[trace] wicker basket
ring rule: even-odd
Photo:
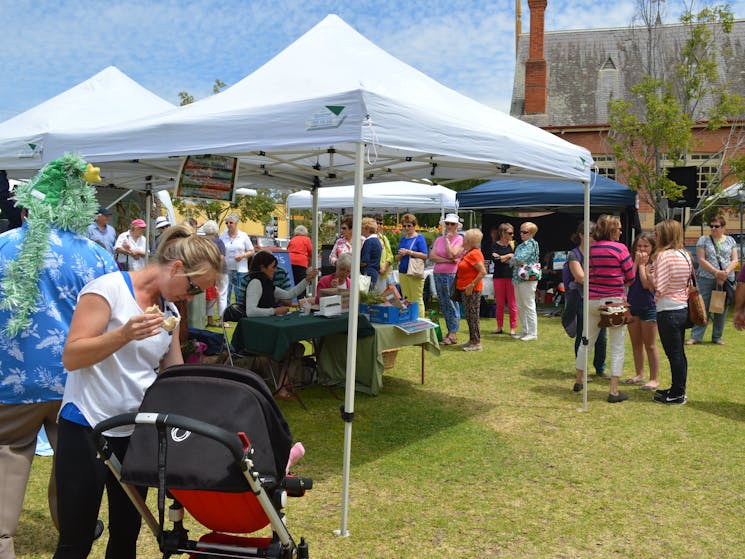
[[[383,361],[384,365],[384,369],[390,369],[394,367],[397,355],[400,348],[395,348],[387,350],[382,352]]]

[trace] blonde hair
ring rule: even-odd
[[[483,237],[483,233],[480,229],[472,228],[465,231],[464,236],[464,244],[473,247],[479,247]]]
[[[521,224],[520,229],[524,229],[528,230],[531,235],[532,236],[533,236],[538,232],[538,228],[536,224],[532,222],[525,222]]]
[[[377,223],[375,219],[370,217],[364,217],[361,222],[361,227],[362,231],[367,230],[372,234],[377,232]]]
[[[657,244],[655,254],[659,253],[665,250],[674,249],[681,249],[684,247],[683,238],[683,229],[681,223],[675,220],[667,219],[656,224],[655,228]]]
[[[185,223],[169,228],[161,235],[154,259],[159,264],[167,264],[178,260],[182,262],[187,276],[203,274],[210,272],[219,273],[222,267],[222,257],[217,246],[212,240],[202,236],[196,236],[190,226]]]
[[[606,214],[602,214],[598,219],[595,225],[595,228],[592,234],[593,239],[597,241],[607,240],[611,240],[611,234],[615,231],[621,229],[620,217]]]

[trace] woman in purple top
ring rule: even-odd
[[[654,251],[656,244],[654,234],[645,232],[637,237],[632,246],[632,252],[634,256],[634,266],[635,278],[628,291],[627,300],[630,305],[630,312],[635,319],[628,325],[628,329],[632,347],[636,374],[633,378],[627,379],[622,383],[631,385],[643,384],[642,389],[653,391],[658,388],[659,354],[657,343],[658,334],[656,308],[652,286],[649,282],[643,283],[639,268],[643,266],[649,266],[649,257]],[[644,385],[644,358],[646,352],[649,369],[649,382]]]
[[[593,234],[595,242],[590,245],[588,264],[589,302],[589,309],[587,317],[588,345],[581,344],[576,359],[576,381],[574,387],[575,393],[583,389],[584,369],[588,347],[593,347],[599,332],[600,306],[624,302],[624,286],[634,281],[634,268],[628,249],[619,241],[622,229],[619,217],[604,214],[598,218]],[[618,391],[619,380],[623,370],[624,358],[624,344],[626,325],[608,328],[611,379],[608,402],[614,403],[626,400],[628,396]]]

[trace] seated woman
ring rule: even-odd
[[[245,298],[245,306],[246,316],[261,316],[284,315],[289,311],[289,306],[283,305],[277,306],[276,300],[287,301],[305,293],[308,281],[312,281],[317,275],[317,269],[309,270],[305,279],[289,291],[274,286],[273,279],[278,263],[277,258],[269,251],[259,251],[252,258],[249,270],[249,280],[246,287]]]
[[[319,279],[317,287],[315,302],[317,305],[319,302],[321,289],[330,288],[334,288],[342,286],[349,290],[351,283],[350,279],[352,260],[351,253],[343,253],[338,258],[336,262],[336,271],[332,274],[325,275]]]

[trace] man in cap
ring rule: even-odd
[[[87,237],[102,246],[113,256],[114,254],[114,247],[117,236],[115,230],[109,223],[109,219],[112,213],[107,207],[100,207],[96,216],[95,221],[88,226],[87,231]]]
[[[60,359],[79,291],[93,278],[117,270],[113,259],[102,247],[86,238],[85,231],[97,212],[95,192],[89,182],[99,181],[98,170],[76,156],[67,155],[49,163],[29,183],[17,186],[15,194],[16,203],[29,211],[23,226],[0,235],[0,346],[0,427],[0,559],[15,558],[13,538],[16,533],[35,449],[37,432],[44,426],[53,450],[57,442],[57,417],[67,376]],[[57,524],[56,490],[53,472],[49,487],[49,504],[53,522]],[[104,529],[99,523],[97,534]]]

